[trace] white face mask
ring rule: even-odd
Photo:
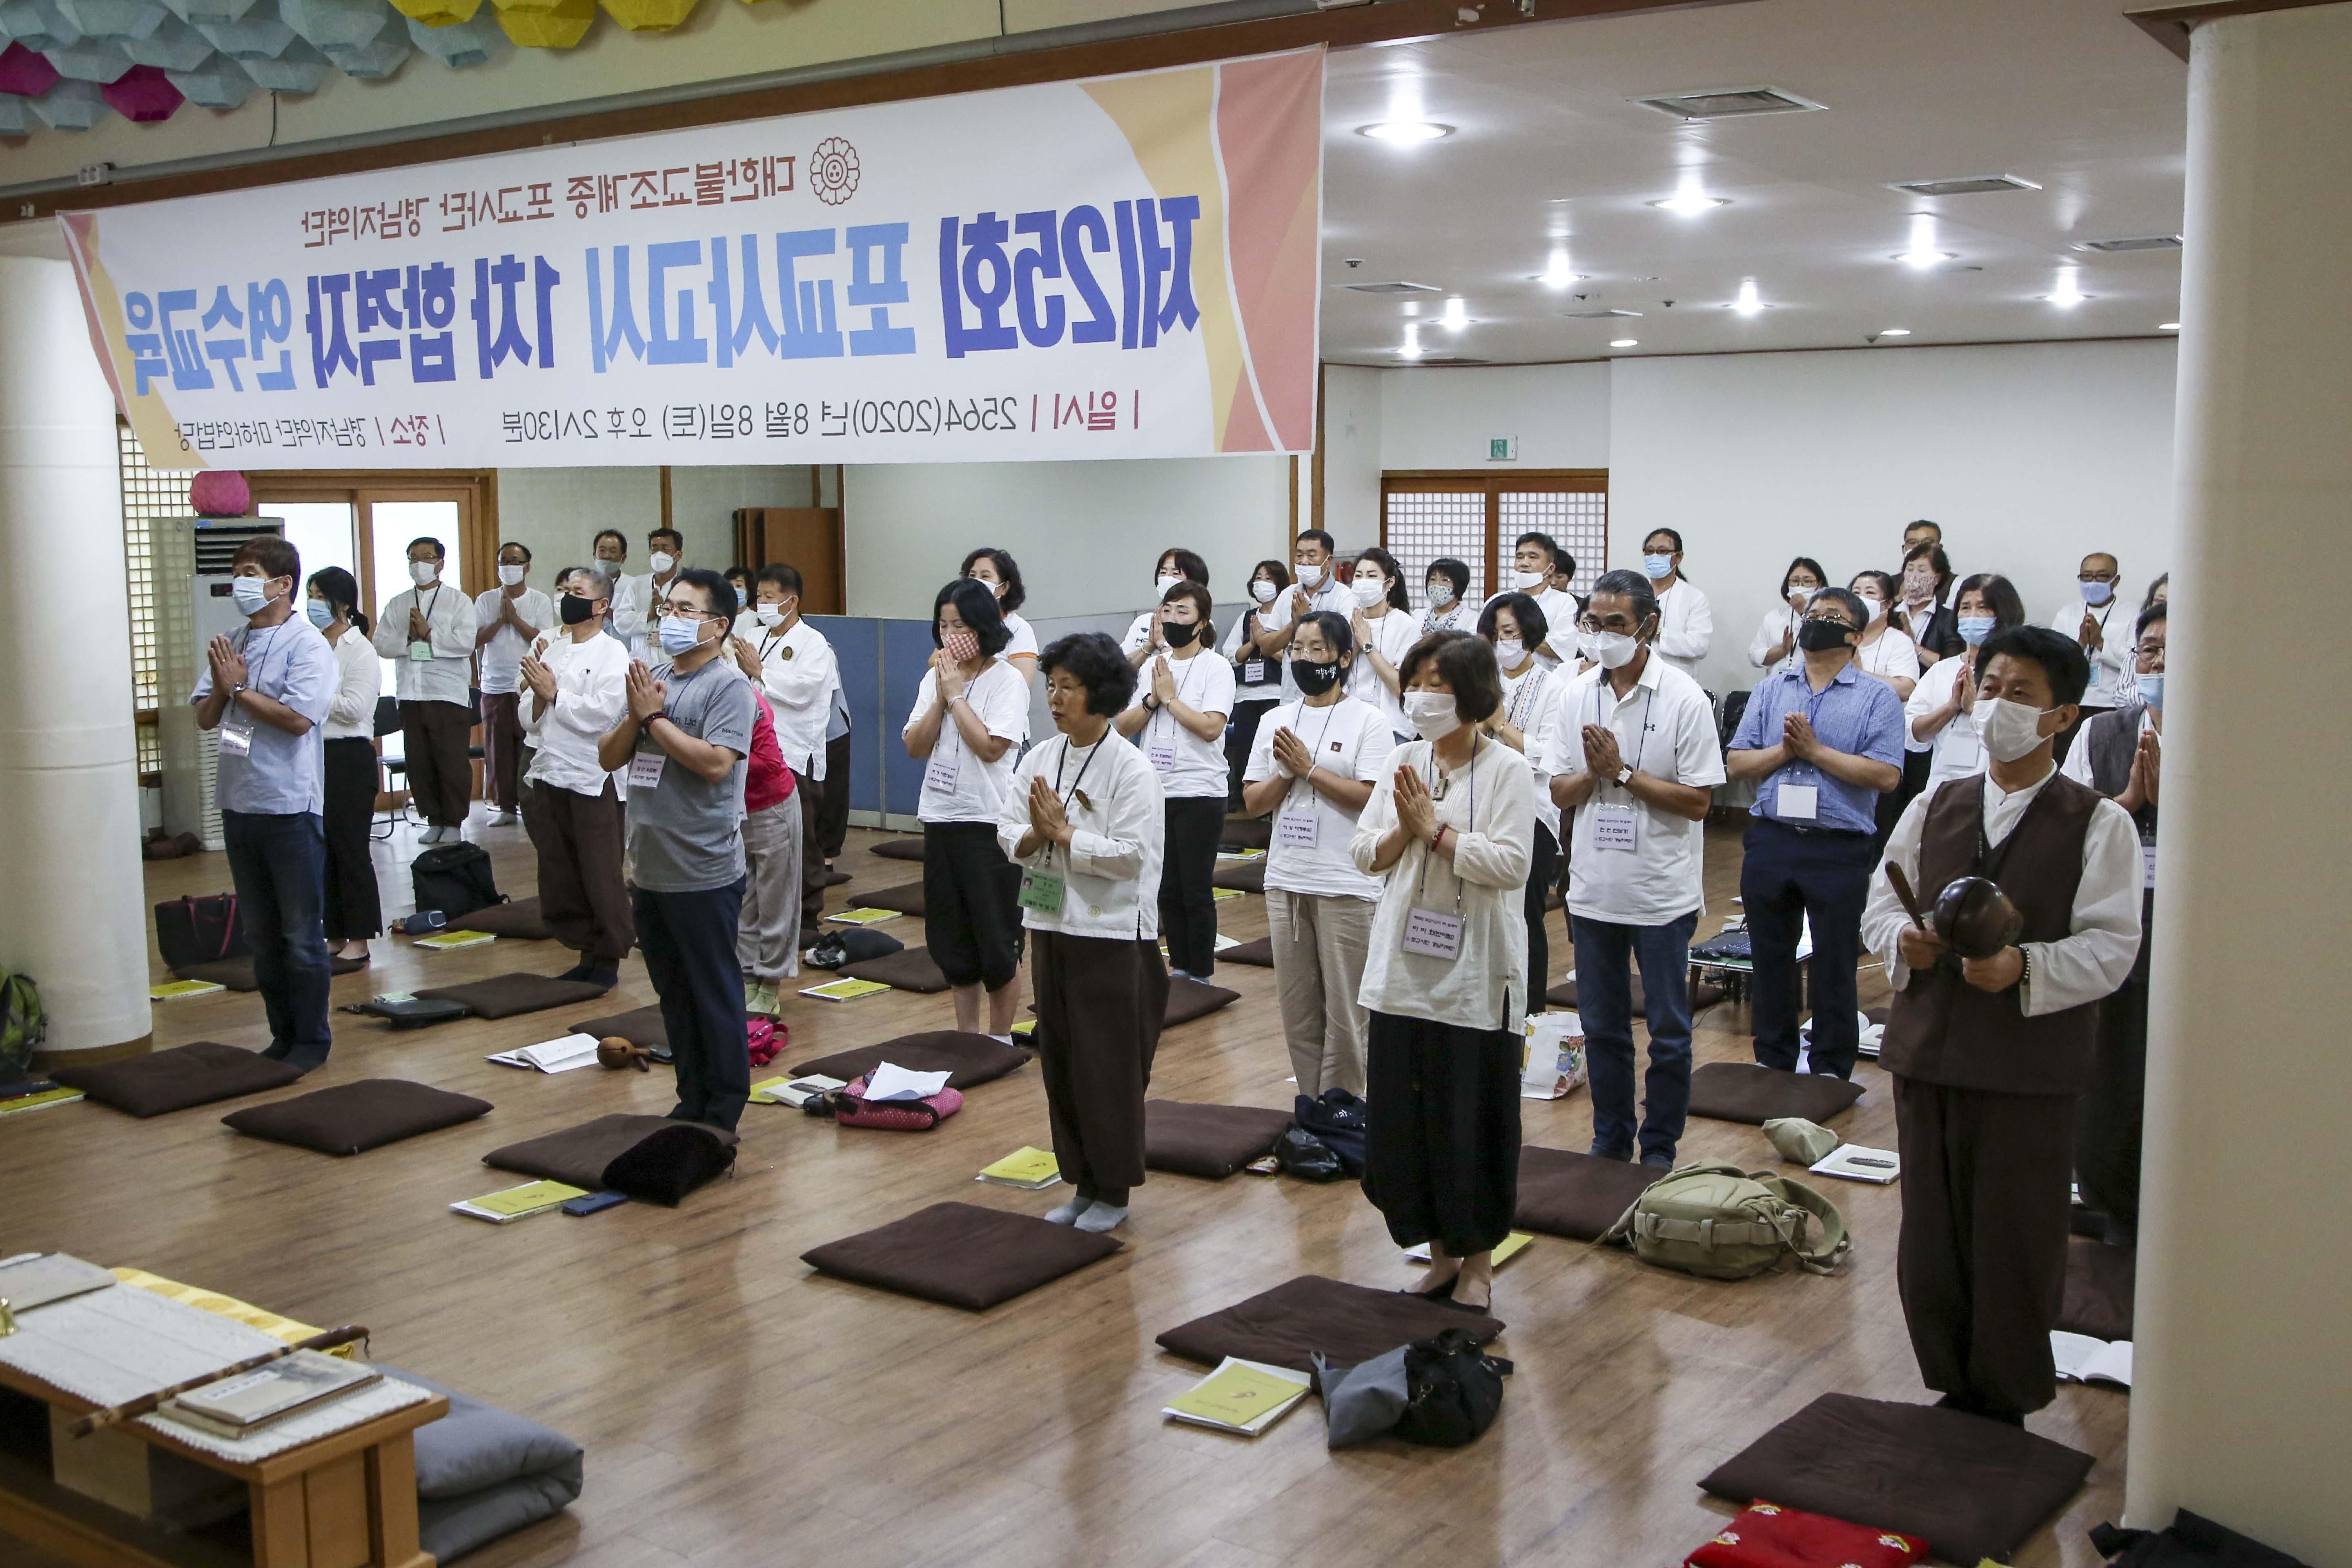
[[[1980,739],[1988,753],[2000,763],[2012,763],[2032,752],[2047,739],[2038,729],[2040,719],[2059,710],[2039,710],[2011,700],[1997,699],[1978,703],[1973,715]]]
[[[1328,580],[1330,567],[1327,562],[1318,565],[1297,562],[1296,568],[1297,584],[1303,588],[1319,588]]]
[[[436,563],[411,561],[409,570],[414,583],[420,587],[430,586],[438,579],[439,566]]]
[[[1440,578],[1430,581],[1426,586],[1426,598],[1431,609],[1443,610],[1455,604],[1458,595],[1450,579]]]
[[[1517,591],[1531,594],[1540,589],[1548,581],[1549,574],[1544,572],[1527,572],[1515,569],[1512,575],[1513,586]]]
[[[1498,663],[1507,669],[1517,666],[1525,657],[1525,647],[1522,638],[1497,638],[1494,646]]]
[[[1403,694],[1403,706],[1407,716],[1420,738],[1434,742],[1462,727],[1454,696],[1449,692],[1409,691]]]
[[[648,562],[653,574],[658,576],[667,574],[677,565],[677,557],[669,552],[656,551],[649,555]]]
[[[783,607],[780,605],[755,605],[755,616],[761,626],[771,627],[780,625],[783,618]]]
[[[511,586],[523,583],[528,568],[525,564],[502,564],[497,568],[501,585]]]
[[[1182,575],[1174,574],[1161,574],[1155,578],[1155,588],[1158,595],[1163,598],[1169,590],[1185,580]]]
[[[1378,576],[1367,576],[1359,573],[1350,584],[1354,598],[1360,606],[1369,608],[1383,602],[1387,596],[1385,581]]]
[[[1258,579],[1252,583],[1250,591],[1255,601],[1262,605],[1271,604],[1278,593],[1276,584],[1264,579]]]
[[[1592,658],[1605,668],[1612,670],[1622,668],[1633,660],[1641,646],[1637,637],[1620,633],[1601,632],[1582,635]]]

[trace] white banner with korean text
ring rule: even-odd
[[[1322,53],[1309,50],[1148,73],[866,106],[62,216],[96,349],[151,465],[255,469],[1086,459],[1308,451],[1313,440],[1317,355]]]

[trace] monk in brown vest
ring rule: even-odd
[[[1963,958],[1909,918],[1884,874],[1875,881],[1861,932],[1898,988],[1879,1060],[1894,1077],[1905,1188],[1897,1279],[1922,1380],[1950,1405],[2017,1424],[2056,1394],[2050,1334],[2061,1310],[2069,1217],[2074,1106],[2091,1080],[2099,1002],[2127,978],[2139,946],[2141,860],[2137,830],[2123,808],[2057,773],[2053,740],[2075,722],[2089,668],[2079,645],[2050,629],[2020,626],[1996,633],[1979,649],[1976,720],[1987,753],[1987,773],[1948,782],[1908,805],[1886,847],[1928,910],[1947,885],[1968,876],[1994,879],[2023,918],[2018,941],[1984,958]]]

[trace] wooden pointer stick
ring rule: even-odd
[[[1929,923],[1922,915],[1913,889],[1906,875],[1898,864],[1891,860],[1885,864],[1885,872],[1903,906],[1920,930],[1930,931]]]
[[[302,1341],[172,1385],[120,1405],[94,1411],[77,1418],[68,1428],[70,1436],[78,1437],[153,1413],[165,1401],[179,1394],[260,1368],[305,1350],[326,1351],[368,1338],[369,1331],[362,1326],[347,1326],[318,1334]]]

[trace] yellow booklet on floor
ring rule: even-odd
[[[450,1205],[453,1211],[501,1224],[551,1209],[569,1200],[587,1195],[583,1189],[549,1180],[542,1180]]]
[[[845,1002],[889,991],[891,987],[881,982],[845,978],[815,986],[801,989],[801,994],[828,1001]]]
[[[415,939],[414,945],[439,951],[449,951],[489,943],[497,940],[495,934],[471,931],[453,930]]]
[[[1052,1152],[1024,1146],[1012,1153],[984,1167],[976,1180],[1031,1191],[1040,1190],[1060,1183],[1057,1159]]]
[[[1213,889],[1213,898],[1219,901],[1241,898],[1244,895],[1243,890],[1235,889]]]
[[[1305,1395],[1309,1386],[1308,1375],[1285,1368],[1227,1357],[1215,1372],[1162,1407],[1164,1415],[1255,1437]]]
[[[176,980],[150,986],[149,994],[151,1001],[171,1001],[224,991],[226,987],[216,983],[193,980]]]
[[[1018,1021],[1012,1026],[1011,1033],[1017,1039],[1027,1040],[1033,1038],[1038,1023],[1034,1017]]]
[[[1493,1250],[1492,1265],[1497,1269],[1530,1245],[1534,1238],[1530,1233],[1514,1231],[1509,1233],[1505,1240]],[[1428,1244],[1423,1244],[1408,1250],[1406,1257],[1412,1263],[1425,1264],[1431,1260]]]
[[[900,911],[869,908],[858,908],[839,911],[824,917],[828,921],[859,926],[874,925],[898,918]]]

